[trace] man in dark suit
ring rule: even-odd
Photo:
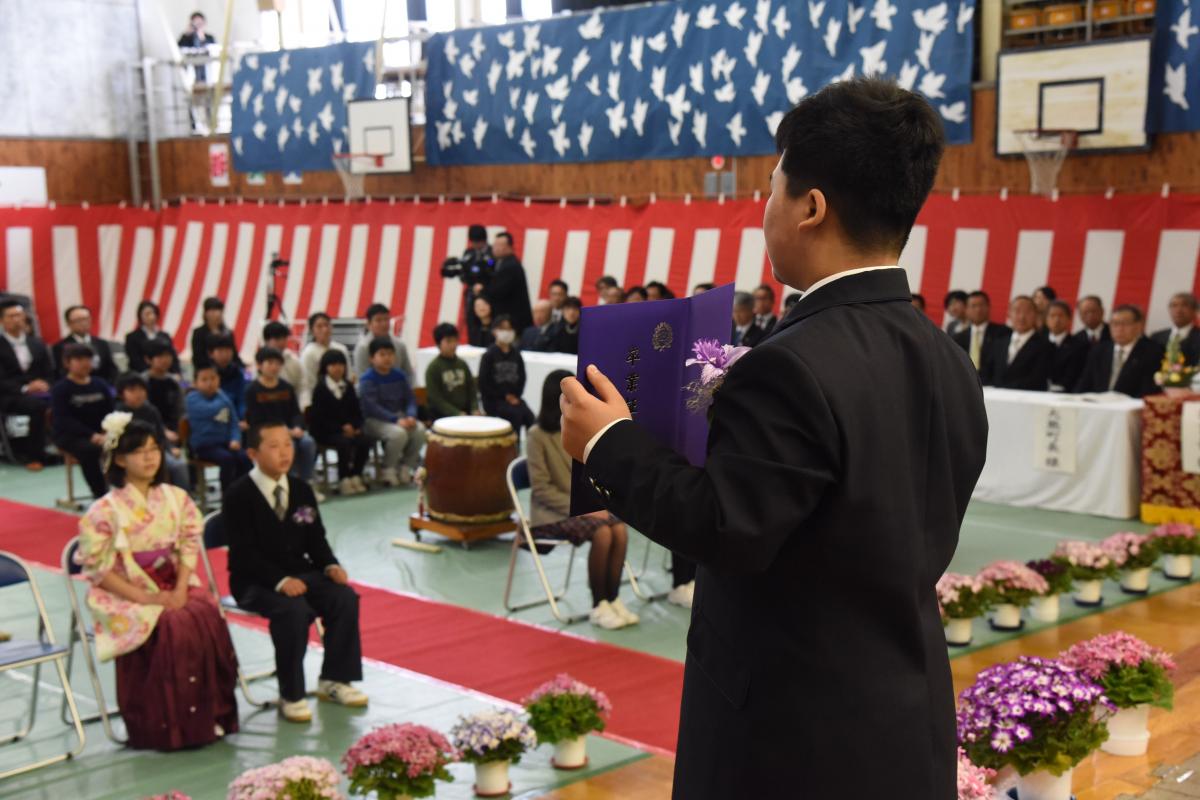
[[[496,260],[496,268],[483,293],[490,303],[493,311],[493,319],[502,315],[507,315],[511,318],[515,330],[523,331],[533,323],[529,293],[524,268],[514,251],[514,244],[512,235],[506,231],[496,235],[493,244],[493,254]]]
[[[1037,334],[1038,311],[1031,297],[1019,296],[1010,301],[1009,316],[1012,327],[1007,336],[994,338],[991,344],[982,355],[980,377],[985,386],[1032,391],[1047,391],[1054,352],[1048,340]]]
[[[294,459],[292,436],[284,422],[264,422],[249,431],[246,450],[257,466],[229,487],[221,514],[229,536],[230,588],[239,606],[268,618],[275,651],[282,715],[291,722],[308,722],[311,718],[305,688],[303,662],[311,622],[318,617],[323,620],[325,653],[318,690],[319,699],[355,707],[367,705],[367,695],[349,684],[362,679],[358,597],[329,546],[313,490],[306,482],[287,478]]]
[[[118,370],[112,356],[111,346],[108,341],[90,336],[93,319],[90,309],[81,305],[68,307],[63,317],[69,329],[68,335],[62,340],[53,345],[53,361],[58,379],[66,376],[66,371],[63,355],[66,346],[73,343],[88,346],[93,352],[93,369],[91,374],[111,385],[115,384]]]
[[[1053,356],[1048,389],[1053,392],[1069,392],[1073,389],[1082,373],[1087,357],[1087,343],[1071,335],[1070,330],[1072,315],[1069,305],[1065,301],[1054,300],[1047,307],[1045,337],[1053,349]]]
[[[751,294],[744,292],[736,292],[734,298],[732,329],[730,343],[735,346],[755,347],[765,336],[765,332],[755,324],[754,305],[754,300]]]
[[[28,418],[28,436],[11,440],[28,470],[38,471],[51,460],[45,450],[46,416],[50,403],[52,385],[55,381],[55,374],[49,350],[39,338],[26,332],[26,313],[20,302],[11,296],[0,300],[0,414],[7,417],[24,416]],[[0,424],[7,424],[1,418]]]
[[[1104,320],[1104,308],[1101,299],[1094,295],[1082,297],[1077,305],[1081,325],[1081,329],[1074,334],[1076,341],[1086,346],[1089,355],[1097,344],[1111,344],[1112,338],[1108,325]]]
[[[1006,339],[1011,330],[1007,326],[990,322],[991,307],[989,295],[982,291],[973,291],[968,296],[966,315],[969,324],[953,337],[955,342],[967,352],[976,369],[982,369],[983,355],[994,347],[997,341]]]
[[[1144,336],[1144,317],[1140,309],[1131,305],[1123,305],[1114,310],[1110,322],[1112,342],[1109,346],[1101,343],[1092,348],[1082,375],[1075,388],[1076,393],[1118,392],[1137,398],[1161,392],[1153,377],[1161,367],[1164,351],[1161,345]]]
[[[540,299],[532,307],[533,323],[522,332],[518,347],[523,352],[539,352],[547,350],[553,333],[554,323],[551,318],[552,309],[551,302],[546,299]]]
[[[1195,327],[1195,319],[1197,308],[1197,298],[1192,293],[1180,292],[1173,296],[1169,305],[1169,312],[1172,322],[1172,327],[1155,332],[1150,338],[1166,350],[1173,341],[1178,341],[1187,366],[1196,366],[1200,361],[1200,330]]]
[[[762,332],[764,338],[771,333],[778,321],[778,317],[774,313],[776,298],[775,291],[770,285],[762,284],[753,291],[754,310],[754,323]]]
[[[673,796],[690,800],[732,797],[894,797],[900,800],[953,800],[956,795],[956,746],[953,687],[934,586],[953,556],[962,518],[985,459],[987,423],[979,379],[963,351],[912,306],[906,271],[894,265],[934,180],[942,151],[942,122],[925,100],[887,81],[857,79],[828,86],[800,103],[782,120],[776,136],[781,155],[762,222],[775,278],[806,293],[766,340],[735,364],[715,398],[706,465],[696,468],[631,421],[621,393],[592,365],[587,374],[600,397],[592,397],[574,377],[564,381],[564,447],[585,469],[608,509],[654,540],[699,562],[685,674]]]

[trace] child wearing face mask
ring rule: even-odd
[[[526,380],[525,366],[520,352],[515,345],[516,333],[509,315],[500,315],[492,322],[492,333],[495,340],[482,357],[479,369],[479,385],[482,404],[486,414],[508,420],[520,437],[521,428],[531,427],[535,420],[534,415],[522,398]]]

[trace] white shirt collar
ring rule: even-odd
[[[1173,326],[1172,331],[1171,338],[1179,337],[1184,338],[1189,336],[1194,326],[1193,324],[1189,324],[1181,328],[1177,328]]]
[[[803,293],[803,297],[807,298],[814,292],[820,288],[840,279],[851,276],[872,271],[891,269],[902,269],[897,265],[882,265],[880,266],[867,267],[848,270],[833,274],[817,281],[811,285]]]
[[[25,333],[21,333],[18,337],[13,337],[6,331],[0,330],[3,335],[14,347],[19,346],[25,346],[27,342],[27,336]]]
[[[1049,339],[1054,345],[1061,345],[1064,340],[1066,339],[1069,334],[1066,332],[1059,334],[1048,333]]]
[[[1118,353],[1123,352],[1127,354],[1132,348],[1135,345],[1132,343],[1124,346],[1114,343],[1114,356]]]
[[[289,501],[289,486],[287,474],[280,477],[278,481],[271,479],[262,472],[256,465],[249,474],[251,479],[265,498],[269,507],[274,509],[275,503],[274,491],[277,485],[283,488],[283,501],[286,507]]]
[[[1032,329],[1024,333],[1018,333],[1014,330],[1009,344],[1018,346],[1022,345],[1031,338],[1036,331],[1036,329]]]
[[[76,334],[71,333],[69,337],[76,342],[83,344],[90,345],[92,338],[89,334],[84,334],[82,337]]]
[[[753,320],[743,325],[735,325],[735,330],[744,333],[749,330],[750,327],[755,324]]]
[[[1084,328],[1090,338],[1098,338],[1102,335],[1104,328],[1104,324],[1102,323],[1094,328]]]
[[[971,323],[970,327],[973,333],[985,333],[988,326],[989,326],[990,322],[985,321],[984,323],[977,324]]]

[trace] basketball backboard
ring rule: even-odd
[[[1047,48],[1005,50],[998,55],[996,155],[1021,155],[1024,151],[1018,132],[1023,130],[1066,129],[1078,131],[1077,151],[1111,151],[1145,149],[1148,145],[1145,123],[1148,97],[1151,40],[1140,38],[1066,45]]]
[[[352,170],[360,174],[393,173],[407,173],[412,171],[409,98],[388,98],[379,100],[370,99],[347,102],[347,113],[349,137],[348,147],[351,153],[383,157],[381,163],[376,159],[353,159]]]

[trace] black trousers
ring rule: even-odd
[[[102,447],[93,443],[88,439],[72,437],[64,437],[56,440],[55,444],[60,450],[73,456],[79,463],[85,479],[94,498],[98,499],[108,491],[108,487],[101,464]]]
[[[332,448],[337,451],[338,463],[338,475],[340,479],[362,475],[370,453],[371,442],[365,436],[361,435],[350,437],[342,434],[320,441],[320,446],[324,448]]]
[[[485,413],[509,421],[520,442],[522,429],[532,426],[536,420],[535,416],[523,400],[517,405],[511,405],[505,399],[501,398],[497,400],[484,400],[483,405]]]
[[[7,416],[29,416],[29,435],[23,438],[10,440],[16,456],[27,462],[45,462],[47,458],[46,449],[46,413],[49,405],[47,401],[25,395],[10,395],[0,398],[0,414]]]
[[[309,626],[319,616],[324,624],[324,658],[320,679],[341,682],[362,680],[361,649],[358,620],[360,598],[350,586],[336,584],[322,573],[310,572],[294,576],[308,585],[307,593],[297,597],[291,597],[264,587],[252,586],[237,600],[240,607],[267,618],[275,650],[275,657],[280,696],[284,701],[293,702],[304,698],[306,694],[303,663],[308,641]]]
[[[673,587],[677,587],[693,581],[696,575],[697,567],[695,562],[672,551],[671,569],[672,573],[672,583]]]

